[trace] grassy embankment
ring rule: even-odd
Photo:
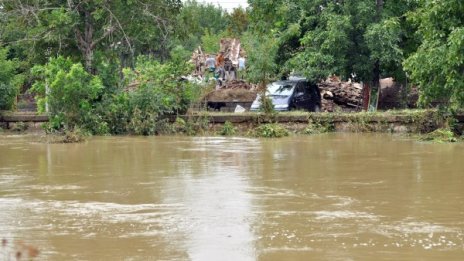
[[[190,131],[184,132],[181,127],[177,133],[167,133],[172,134],[182,133],[190,135],[229,135],[263,137],[279,137],[291,135],[310,135],[331,132],[371,132],[398,133],[413,136],[423,140],[444,141],[455,141],[460,140],[464,123],[457,121],[454,117],[444,115],[436,110],[394,110],[374,113],[363,112],[353,113],[310,113],[298,111],[292,112],[283,112],[271,114],[255,113],[248,112],[243,114],[210,112],[188,115],[176,120],[182,122]]]
[[[274,113],[270,114],[248,112],[244,113],[198,112],[172,118],[171,123],[166,123],[157,135],[166,135],[209,136],[214,135],[261,137],[272,138],[293,135],[311,135],[332,132],[371,132],[396,133],[412,136],[423,141],[451,142],[463,140],[462,133],[464,122],[460,122],[450,115],[446,116],[436,110],[393,110],[389,111],[371,113],[367,112],[349,113],[338,112],[332,113],[311,113],[299,111]],[[46,139],[49,142],[75,142],[82,141],[82,134],[78,132],[64,132],[60,135],[53,135]],[[27,124],[19,122],[11,126],[10,131],[20,133],[27,132]]]

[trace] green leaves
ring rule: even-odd
[[[267,82],[275,76],[278,68],[275,60],[277,52],[277,41],[274,37],[267,35],[262,35],[258,38],[253,35],[248,35],[244,40],[244,49],[247,50],[248,57],[247,64],[248,64],[247,71],[247,78],[252,82],[259,83],[263,89]]]
[[[379,60],[382,65],[394,64],[399,65],[403,58],[403,53],[399,45],[401,41],[401,27],[399,21],[397,17],[393,17],[388,19],[385,19],[378,23],[372,24],[368,27],[364,37],[366,41],[368,47],[371,52],[371,59]]]
[[[19,91],[19,88],[23,81],[22,75],[17,75],[16,72],[18,65],[17,61],[8,59],[9,48],[3,48],[0,44],[0,110],[8,110],[13,107],[15,98]]]
[[[171,62],[163,63],[141,56],[139,56],[135,69],[124,69],[124,75],[127,80],[126,85],[131,84],[136,84],[135,90],[128,93],[124,93],[114,96],[110,102],[112,110],[110,113],[105,113],[105,118],[108,120],[111,130],[117,133],[131,133],[145,135],[152,135],[157,133],[158,129],[157,125],[161,125],[165,117],[176,113],[184,113],[192,100],[194,99],[198,86],[186,81],[180,81],[179,76],[191,71],[191,66],[180,60],[185,50],[177,47],[172,56],[178,58]],[[121,123],[120,118],[124,119]]]
[[[87,122],[86,118],[89,118],[92,113],[94,103],[104,88],[100,78],[89,74],[80,63],[74,63],[68,58],[59,57],[50,59],[49,63],[43,66],[37,66],[33,68],[33,72],[37,79],[33,86],[33,91],[37,93],[43,101],[39,103],[44,105],[48,101],[52,118],[60,119],[60,124],[52,123],[72,131],[75,127],[85,127]]]
[[[195,1],[185,1],[179,13],[176,18],[174,32],[177,39],[187,49],[192,51],[200,45],[208,52],[216,52],[219,46],[218,41],[216,41],[225,30],[228,25],[228,17],[224,9],[219,8],[212,4],[206,4]]]
[[[464,107],[464,20],[462,16],[464,12],[464,4],[460,0],[440,1],[425,0],[421,8],[416,11],[409,14],[409,19],[417,25],[418,29],[417,34],[421,36],[422,40],[421,44],[416,52],[404,61],[404,65],[414,83],[419,86],[420,94],[420,100],[421,105],[426,106],[433,102],[439,102],[450,107],[452,109]]]
[[[329,1],[322,0],[304,1],[268,1],[254,0],[250,1],[252,22],[251,28],[255,28],[259,32],[263,31],[270,32],[278,39],[278,62],[282,70],[300,73],[315,81],[324,79],[330,75],[335,74],[345,79],[355,73],[357,80],[370,81],[374,78],[375,64],[380,64],[380,72],[384,77],[393,76],[397,78],[405,78],[401,62],[411,49],[415,48],[413,40],[408,30],[411,30],[404,18],[405,13],[416,8],[416,1],[384,1],[382,6],[377,6],[374,0],[361,0]]]
[[[288,63],[291,67],[302,73],[307,77],[311,79],[318,80],[324,79],[331,74],[343,75],[344,76],[348,74],[345,70],[345,65],[348,57],[347,53],[350,47],[349,33],[351,28],[350,16],[333,13],[329,10],[325,10],[320,17],[318,26],[310,30],[308,30],[300,41],[304,49],[296,54]]]

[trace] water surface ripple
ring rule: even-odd
[[[172,137],[95,137],[82,144],[42,144],[27,136],[0,135],[0,237],[12,240],[22,240],[38,247],[42,251],[38,260],[371,260],[464,260],[464,163],[464,145],[422,143],[394,136],[365,134],[332,134],[307,137],[294,137],[275,140],[209,137],[200,138]],[[0,250],[0,258],[5,255],[5,250]]]

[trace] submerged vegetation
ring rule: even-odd
[[[236,134],[237,133],[237,129],[236,128],[230,121],[226,121],[222,127],[221,132],[220,130],[220,135],[225,136],[232,136]]]
[[[289,136],[289,131],[282,124],[274,123],[270,123],[266,124],[263,124],[251,131],[251,135],[255,137],[270,138],[279,138],[287,136]]]
[[[315,134],[319,134],[331,132],[335,131],[335,127],[333,122],[328,121],[324,122],[318,121],[313,121],[311,118],[308,123],[308,126],[303,130],[303,134],[311,135]]]
[[[444,129],[440,128],[432,132],[420,136],[420,140],[424,141],[443,142],[454,142],[458,141],[458,140],[453,132],[449,129]]]

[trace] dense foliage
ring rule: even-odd
[[[464,2],[459,0],[440,1],[430,0],[296,0],[250,0],[248,9],[238,8],[229,12],[214,5],[194,1],[168,0],[107,1],[67,0],[1,0],[0,5],[0,109],[13,109],[18,90],[27,91],[31,86],[40,99],[40,106],[44,111],[46,103],[53,118],[50,128],[82,128],[91,133],[119,133],[152,134],[159,132],[167,116],[174,114],[183,113],[197,94],[198,88],[187,82],[178,80],[192,71],[186,62],[193,50],[200,46],[206,53],[215,53],[219,48],[219,39],[226,37],[241,37],[247,57],[247,79],[264,87],[266,82],[289,73],[301,74],[314,81],[322,80],[333,74],[378,86],[379,78],[393,77],[398,81],[418,85],[421,105],[426,106],[438,102],[448,108],[463,108],[464,101]]]
[[[411,77],[420,87],[421,91],[420,102],[425,105],[435,100],[445,101],[450,108],[464,108],[464,2],[460,0],[449,0],[447,1],[425,1],[421,8],[409,14],[409,18],[413,24],[417,26],[417,34],[421,39],[421,43],[417,51],[407,59],[404,64]]]
[[[18,65],[16,61],[8,59],[8,48],[2,48],[0,45],[0,110],[6,110],[10,109],[13,105],[17,94],[19,89],[19,84],[21,81],[21,75],[15,73]]]
[[[33,69],[34,74],[38,77],[32,88],[39,98],[40,111],[48,110],[52,117],[48,126],[50,131],[57,130],[73,130],[77,128],[96,134],[122,134],[129,133],[143,135],[156,134],[166,117],[180,113],[184,113],[190,103],[198,94],[196,85],[180,80],[178,76],[186,73],[191,69],[188,64],[177,62],[162,63],[142,56],[138,59],[134,69],[124,68],[125,79],[120,88],[105,92],[105,88],[100,78],[85,71],[83,65],[79,63],[74,63],[68,58],[59,57],[51,60],[44,66],[37,65]]]
[[[50,123],[54,129],[64,128],[73,130],[76,126],[84,126],[89,123],[89,118],[93,117],[93,110],[96,100],[103,89],[103,85],[99,77],[89,74],[80,63],[74,63],[68,58],[59,57],[55,59],[50,59],[49,63],[43,66],[38,65],[33,68],[34,73],[40,78],[34,83],[33,90],[40,96],[39,103],[41,106],[40,110],[49,109],[53,118]]]

